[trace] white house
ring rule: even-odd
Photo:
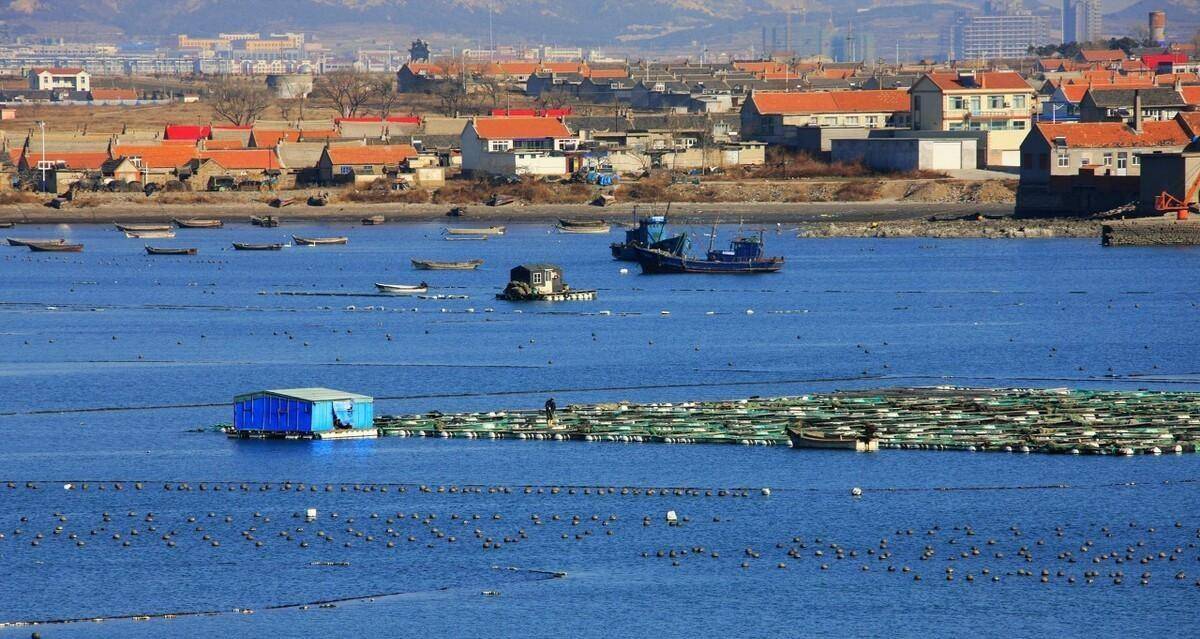
[[[574,151],[578,142],[559,119],[546,117],[492,117],[472,119],[461,134],[462,170],[469,174],[514,175],[566,175],[569,171],[568,159],[563,151]]]
[[[53,91],[66,90],[87,92],[91,90],[90,83],[90,73],[81,68],[34,68],[29,74],[30,88],[34,90]]]

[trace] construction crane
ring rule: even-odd
[[[1200,191],[1200,175],[1197,175],[1190,183],[1182,199],[1176,197],[1164,189],[1155,199],[1155,209],[1164,214],[1174,214],[1177,220],[1187,220],[1192,209],[1191,203]],[[1184,148],[1184,155],[1195,152],[1200,150],[1200,138],[1194,140]]]

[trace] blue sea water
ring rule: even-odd
[[[1105,249],[1092,240],[801,239],[768,228],[767,251],[787,256],[784,273],[758,276],[640,276],[635,265],[609,260],[610,236],[560,235],[541,225],[517,225],[487,242],[444,242],[439,225],[249,227],[239,224],[148,243],[199,247],[196,257],[152,257],[109,226],[20,227],[13,236],[66,236],[87,245],[84,253],[55,255],[0,248],[0,548],[6,593],[0,600],[0,622],[205,611],[221,614],[39,626],[43,637],[376,636],[750,636],[1172,636],[1200,621],[1196,457],[1117,458],[888,451],[868,456],[759,447],[405,439],[320,443],[231,441],[201,429],[229,419],[233,394],[270,387],[327,386],[376,395],[378,413],[532,408],[544,402],[677,401],[904,385],[1197,389],[1197,249]],[[596,302],[521,305],[494,300],[513,265],[536,260],[560,263],[571,286],[600,290]],[[282,241],[291,234],[351,236],[345,247],[293,247],[280,252],[233,252],[228,243]],[[460,299],[375,297],[373,284],[421,282]],[[413,259],[485,259],[478,272],[414,271]],[[322,608],[269,607],[384,594]],[[30,627],[0,627],[0,636],[29,636]],[[668,509],[688,519],[676,528],[662,523]],[[311,506],[321,513],[316,523],[293,517]],[[718,493],[731,487],[747,487],[747,497]]]

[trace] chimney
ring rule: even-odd
[[[1139,89],[1134,89],[1134,113],[1133,128],[1135,132],[1140,134],[1142,131],[1142,100]]]

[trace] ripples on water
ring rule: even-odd
[[[1200,299],[1188,277],[1199,253],[1192,249],[1103,249],[1091,240],[804,240],[768,234],[768,250],[789,258],[784,274],[749,277],[645,277],[606,256],[611,236],[558,236],[539,226],[510,227],[510,235],[485,242],[442,242],[438,225],[261,229],[233,225],[221,230],[180,231],[174,244],[200,247],[197,258],[147,257],[140,242],[103,227],[75,226],[64,232],[88,245],[80,256],[44,256],[5,246],[0,257],[0,414],[5,436],[0,483],[0,558],[11,572],[0,621],[249,606],[257,613],[41,628],[42,636],[310,636],[316,634],[475,636],[918,636],[971,633],[986,636],[1163,634],[1196,623],[1197,536],[1195,456],[1123,459],[890,451],[867,457],[773,448],[400,439],[338,443],[238,442],[188,430],[228,420],[227,400],[235,393],[257,388],[324,385],[380,396],[379,412],[533,407],[552,391],[559,404],[611,400],[670,401],[904,384],[956,384],[1193,388],[1197,347],[1186,328]],[[601,289],[597,302],[519,306],[494,300],[513,264],[554,260],[574,287]],[[772,496],[724,497],[523,493],[523,485],[773,487]],[[234,253],[227,242],[279,240],[292,233],[351,235],[348,247],[291,248],[280,253]],[[511,493],[356,492],[353,481],[510,486]],[[373,282],[417,283],[467,300],[421,300],[373,296]],[[269,605],[393,591],[407,595],[327,609],[263,611]],[[413,272],[410,258],[487,260],[476,272]],[[62,490],[61,480],[156,480],[141,490]],[[246,491],[164,491],[162,481],[252,481]],[[29,414],[50,408],[214,405],[121,412]],[[938,487],[1043,486],[1069,483],[1070,489],[943,491]],[[507,566],[567,571],[568,578],[542,581]],[[279,492],[282,480],[321,483],[318,493]],[[1135,559],[1092,564],[1090,557],[1129,549]],[[291,517],[308,506],[320,508],[323,520],[309,525]],[[661,524],[668,508],[690,518],[681,528]],[[62,229],[22,227],[17,235],[57,235]],[[868,556],[887,537],[892,557]],[[160,539],[165,528],[178,531],[174,549]],[[838,560],[831,542],[859,555]],[[485,538],[519,540],[485,550]],[[868,489],[862,500],[848,497],[851,485]],[[334,526],[332,511],[356,523]],[[1085,570],[1103,574],[1086,585]],[[24,488],[27,479],[56,480]]]

